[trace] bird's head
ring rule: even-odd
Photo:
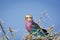
[[[27,14],[25,17],[25,21],[32,21],[33,19],[32,15],[31,14]]]

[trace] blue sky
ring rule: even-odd
[[[4,21],[3,24],[4,27],[6,32],[8,33],[7,30],[8,25],[9,26],[13,28],[14,29],[18,30],[19,31],[13,33],[16,34],[15,40],[22,40],[26,33],[25,24],[24,19],[25,15],[29,13],[33,15],[34,19],[34,21],[38,21],[39,18],[42,13],[43,10],[44,12],[44,9],[47,13],[49,17],[45,16],[43,19],[44,22],[46,22],[46,24],[42,22],[38,24],[44,27],[45,28],[49,28],[50,25],[54,25],[54,29],[53,32],[55,32],[59,31],[60,27],[60,0],[0,0],[0,19],[2,19]]]

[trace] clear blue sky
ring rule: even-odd
[[[40,16],[42,11],[45,10],[48,12],[48,17],[49,15],[50,21],[47,16],[42,19],[48,24],[46,24],[42,22],[38,25],[40,25],[44,27],[44,28],[48,28],[50,25],[54,25],[54,31],[52,32],[56,32],[59,31],[60,27],[60,0],[0,0],[0,19],[1,19],[5,22],[3,23],[4,27],[5,29],[6,27],[5,31],[7,32],[7,27],[5,26],[10,26],[14,29],[18,30],[19,31],[13,33],[16,34],[15,40],[22,40],[26,33],[25,29],[26,31],[25,26],[24,19],[25,15],[29,13],[33,15],[34,19],[34,21],[38,21],[38,20]]]

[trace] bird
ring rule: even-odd
[[[25,21],[26,29],[29,33],[29,35],[32,34],[33,35],[37,35],[45,37],[45,36],[50,33],[47,33],[47,30],[42,28],[35,22],[34,23],[33,16],[31,14],[27,14],[25,17]]]

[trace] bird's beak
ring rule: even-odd
[[[28,21],[29,21],[33,20],[29,18]]]

